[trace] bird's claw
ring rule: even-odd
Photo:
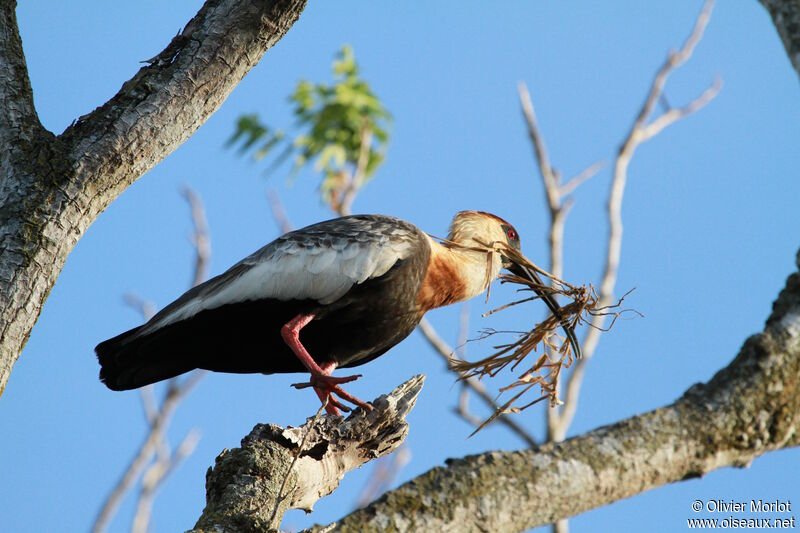
[[[354,381],[362,375],[356,375],[341,377],[335,377],[322,374],[316,374],[312,373],[309,382],[291,384],[293,388],[300,389],[313,387],[316,393],[325,406],[326,410],[329,414],[340,415],[340,410],[348,412],[352,409],[344,405],[337,399],[333,396],[335,395],[343,400],[369,411],[373,409],[372,405],[359,399],[345,391],[340,385]]]
[[[351,382],[358,379],[363,376],[359,374],[349,376],[339,377],[335,377],[328,375],[323,375],[318,376],[312,375],[311,380],[313,383],[316,379],[317,382],[322,381],[324,382],[325,386],[335,385],[339,385]]]

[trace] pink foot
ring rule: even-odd
[[[298,389],[313,387],[329,414],[340,415],[339,409],[347,412],[351,410],[333,396],[338,396],[343,400],[368,410],[372,409],[371,405],[351,395],[342,389],[339,385],[359,379],[360,375],[341,377],[332,377],[331,374],[336,367],[336,362],[326,362],[320,366],[310,355],[300,341],[299,336],[300,330],[314,318],[314,314],[299,314],[283,326],[281,334],[285,342],[309,371],[311,375],[309,382],[293,384],[292,386]]]
[[[336,366],[334,362],[329,362],[320,367],[321,373],[311,373],[309,382],[299,383],[291,385],[298,389],[312,387],[322,403],[326,405],[326,410],[329,414],[340,415],[340,410],[347,412],[352,410],[340,402],[334,395],[336,395],[343,400],[368,410],[374,409],[371,405],[346,392],[340,385],[346,383],[354,381],[362,375],[356,375],[341,377],[334,377],[330,375]]]

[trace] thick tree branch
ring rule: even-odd
[[[414,406],[425,377],[418,374],[387,395],[381,396],[373,402],[374,409],[368,413],[358,408],[346,419],[331,415],[310,418],[302,427],[284,429],[275,425],[257,425],[249,435],[243,439],[241,448],[223,452],[206,476],[207,504],[193,531],[272,531],[277,529],[286,510],[294,508],[310,511],[316,501],[333,491],[347,472],[373,459],[390,453],[402,444],[409,430],[405,418]]]
[[[800,74],[800,3],[795,0],[760,0],[760,2],[768,11],[779,34],[784,45],[787,54],[795,70]]]
[[[0,152],[0,175],[6,175],[3,171],[7,165],[11,165],[16,158],[14,153],[17,149],[14,144],[29,143],[43,131],[34,107],[33,95],[15,13],[16,1],[0,0],[0,142],[4,148]]]
[[[707,383],[694,385],[675,403],[559,443],[550,443],[537,449],[514,452],[492,452],[449,461],[447,466],[433,469],[328,527],[333,531],[520,531],[568,517],[671,482],[697,477],[723,466],[747,466],[754,458],[771,451],[800,445],[800,271],[789,276],[763,332],[747,339],[736,358]],[[796,259],[800,269],[800,252]]]
[[[105,104],[81,118],[58,137],[37,129],[18,33],[11,1],[0,2],[0,53],[1,75],[11,76],[20,85],[11,87],[7,79],[0,80],[0,98],[16,104],[0,123],[0,137],[19,148],[3,158],[0,167],[0,291],[0,394],[8,381],[11,370],[70,251],[96,216],[130,184],[174,150],[203,124],[265,52],[287,32],[305,6],[306,0],[208,0],[180,34],[174,37],[166,49],[152,59]],[[29,143],[25,136],[30,129],[32,137]]]
[[[305,0],[209,0],[179,34],[174,37],[168,46],[127,82],[113,98],[72,125],[61,136],[68,145],[78,174],[90,176],[96,185],[121,191],[190,137],[222,103],[250,69],[255,66],[263,54],[283,36],[297,19],[305,4]],[[114,197],[105,195],[97,199],[105,207]]]

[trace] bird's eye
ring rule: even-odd
[[[516,240],[517,239],[517,235],[514,229],[509,229],[507,233],[509,239],[514,240]]]

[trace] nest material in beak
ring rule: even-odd
[[[576,357],[582,355],[573,329],[586,322],[590,322],[590,315],[605,311],[598,308],[598,298],[593,286],[574,286],[559,279],[536,266],[519,251],[498,241],[491,247],[495,253],[500,253],[503,259],[503,267],[512,273],[500,276],[501,282],[522,284],[521,292],[530,291],[535,295],[508,303],[485,314],[484,316],[521,304],[540,299],[546,303],[551,312],[545,320],[534,324],[531,330],[522,334],[512,342],[495,346],[495,353],[475,362],[451,358],[451,367],[462,375],[459,379],[493,377],[506,368],[514,372],[527,356],[542,349],[531,365],[519,375],[513,383],[500,389],[502,393],[513,390],[517,393],[476,429],[475,433],[484,427],[501,414],[520,411],[547,398],[552,407],[561,403],[557,396],[558,381],[562,368],[568,368]],[[540,386],[541,396],[519,407],[514,406],[524,394],[536,386]],[[558,306],[553,295],[564,296],[569,301],[563,306]],[[540,276],[548,278],[551,285],[545,285]],[[558,333],[559,328],[564,330],[566,337],[562,338]],[[537,307],[534,311],[537,315],[541,310]],[[489,335],[498,333],[490,330]]]

